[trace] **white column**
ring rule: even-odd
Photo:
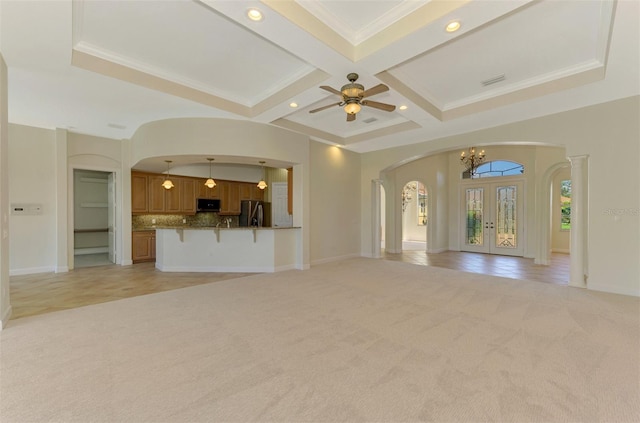
[[[381,187],[382,181],[379,179],[374,179],[371,183],[371,194],[372,202],[371,207],[372,213],[371,220],[372,246],[371,250],[373,258],[381,258]]]
[[[570,271],[569,286],[586,288],[585,270],[586,256],[586,201],[587,184],[586,175],[587,155],[581,155],[568,157],[571,163],[571,222],[570,245]]]

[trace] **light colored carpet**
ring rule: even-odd
[[[543,283],[514,280],[388,261],[359,258],[316,266],[310,270],[257,275],[15,320],[0,334],[0,422],[322,422],[487,421],[518,422],[593,421],[624,422],[640,421],[640,300]]]

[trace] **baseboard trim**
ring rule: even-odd
[[[607,285],[588,283],[587,288],[588,290],[592,290],[596,291],[609,293],[629,296],[640,297],[640,289],[637,288],[633,289],[620,289],[616,287],[612,287]]]
[[[69,267],[67,266],[59,266],[55,268],[55,273],[64,273],[69,272]]]
[[[0,319],[0,331],[2,331],[7,325],[9,321],[12,314],[12,307],[10,304],[9,306],[2,315]]]
[[[122,266],[126,266],[134,264],[132,260],[122,260],[122,262],[120,263]]]
[[[25,268],[19,269],[10,269],[9,276],[15,276],[35,274],[42,273],[49,273],[56,272],[56,267],[46,266],[44,267]]]
[[[434,249],[427,249],[427,253],[433,253],[437,254],[438,253],[442,253],[448,251],[450,251],[446,248],[438,248]]]
[[[82,248],[74,249],[74,255],[82,255],[95,254],[99,254],[108,253],[108,246],[104,246],[106,247],[94,247]]]
[[[155,267],[162,272],[180,272],[199,273],[212,272],[235,273],[272,273],[276,271],[275,267],[264,266],[248,267],[235,267],[213,266],[204,266],[200,267],[190,266],[165,266],[161,265],[156,262]]]
[[[570,254],[570,250],[568,249],[552,249],[551,252],[553,253]]]
[[[319,265],[332,262],[345,260],[348,259],[362,256],[358,253],[351,253],[353,254],[349,254],[340,256],[336,256],[312,261],[311,264],[312,266]]]

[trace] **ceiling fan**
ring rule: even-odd
[[[343,86],[340,91],[328,86],[320,86],[320,88],[337,95],[341,96],[342,101],[309,111],[309,113],[315,113],[337,105],[341,107],[344,106],[344,109],[347,114],[347,121],[355,121],[357,113],[361,110],[361,106],[366,106],[390,112],[395,110],[395,105],[392,105],[363,99],[389,90],[389,87],[383,84],[377,85],[367,90],[361,84],[355,83],[359,76],[355,73],[349,73],[346,78],[351,82]]]

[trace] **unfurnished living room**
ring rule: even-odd
[[[504,2],[424,0],[301,0],[0,1],[0,422],[482,422],[640,422],[640,2],[633,0],[529,0]]]

